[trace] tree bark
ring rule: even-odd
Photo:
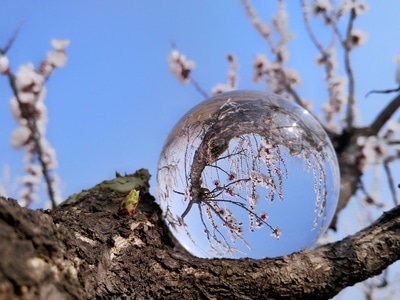
[[[326,299],[332,297],[344,288],[378,274],[400,258],[400,206],[388,211],[377,221],[363,230],[338,242],[332,243],[316,248],[273,259],[254,260],[250,259],[202,259],[191,256],[173,239],[163,221],[160,208],[148,192],[148,183],[143,177],[141,182],[135,182],[135,188],[140,190],[140,201],[132,218],[120,207],[125,197],[121,190],[105,188],[101,185],[80,194],[72,200],[54,210],[31,210],[19,207],[15,200],[0,198],[0,299],[164,299]]]

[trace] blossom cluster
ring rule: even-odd
[[[249,248],[251,248],[249,244],[246,241],[243,236],[243,223],[238,221],[235,217],[231,210],[227,208],[220,208],[217,201],[205,202],[206,209],[205,209],[207,217],[211,225],[211,228],[206,226],[203,219],[204,231],[210,244],[211,248],[216,254],[221,255],[225,253],[233,253],[238,250],[228,243],[227,243],[225,238],[222,234],[219,227],[218,220],[222,222],[222,226],[228,230],[228,234],[232,242],[235,243],[236,240],[240,240]]]
[[[340,18],[347,13],[351,12],[355,16],[365,13],[369,10],[368,6],[364,1],[360,1],[344,0],[339,3],[336,10],[331,1],[327,0],[314,0],[311,5],[311,10],[314,16],[319,17],[317,16],[321,16],[324,18],[326,25],[331,25],[336,20]]]
[[[227,59],[229,66],[227,74],[227,83],[219,83],[213,87],[211,91],[211,95],[216,95],[214,94],[222,93],[227,91],[231,91],[237,88],[238,82],[238,77],[237,73],[238,65],[236,56],[231,53],[227,55]]]
[[[284,67],[283,64],[286,60],[284,53],[287,53],[284,51],[278,51],[278,58],[279,56],[278,62],[270,62],[264,54],[257,54],[253,62],[253,71],[254,69],[253,83],[266,82],[268,90],[269,90],[275,93],[283,95],[291,99],[291,95],[286,93],[287,87],[290,86],[299,86],[301,83],[301,76],[296,70]]]
[[[359,147],[359,153],[356,159],[357,165],[364,173],[370,165],[379,165],[392,160],[400,158],[400,144],[398,143],[400,128],[400,122],[393,120],[389,120],[386,124],[385,130],[384,130],[376,136],[367,136],[369,137],[362,136],[358,138],[357,143]]]
[[[9,60],[7,56],[5,55],[0,55],[0,74],[6,74],[9,70]]]
[[[257,54],[253,62],[253,83],[265,82],[268,90],[293,100],[307,109],[311,109],[311,104],[300,98],[295,89],[301,84],[302,79],[299,73],[294,69],[288,67],[287,64],[289,60],[289,42],[293,40],[294,35],[289,29],[289,15],[284,1],[278,1],[278,9],[272,17],[271,25],[264,23],[247,0],[242,0],[246,13],[250,21],[266,42],[271,54],[269,60],[265,54]]]
[[[176,49],[173,49],[169,55],[168,58],[169,66],[170,70],[175,76],[182,84],[186,84],[190,82],[190,73],[195,69],[196,65],[195,61],[189,60],[187,59],[185,55],[180,52]]]
[[[340,116],[344,111],[345,106],[348,102],[348,94],[346,89],[348,82],[347,78],[344,76],[338,75],[338,65],[336,53],[336,49],[332,47],[327,50],[324,54],[317,57],[317,64],[325,68],[325,74],[324,79],[327,85],[327,89],[329,94],[329,100],[321,106],[322,108],[327,128],[333,131],[338,130],[337,116]]]
[[[9,76],[12,89],[14,94],[10,101],[10,107],[12,115],[17,123],[17,127],[13,132],[11,138],[11,144],[15,149],[25,148],[26,152],[24,159],[26,175],[21,180],[25,188],[20,191],[20,196],[26,206],[37,200],[37,192],[42,176],[44,176],[51,192],[49,196],[52,200],[53,204],[61,200],[61,194],[59,188],[59,178],[54,172],[57,166],[56,151],[50,144],[46,137],[46,130],[48,121],[47,108],[45,104],[46,92],[45,82],[51,75],[54,69],[64,67],[67,61],[65,50],[69,44],[68,40],[53,39],[51,42],[54,50],[47,53],[46,59],[41,62],[40,66],[36,70],[32,63],[22,64],[14,75],[10,68],[8,58],[4,55],[0,57],[0,73]]]
[[[340,131],[340,126],[338,126],[343,119],[344,108],[347,107],[347,115],[345,119],[348,126],[352,126],[355,113],[354,77],[349,57],[351,51],[355,48],[364,45],[367,39],[367,34],[361,30],[354,27],[354,21],[359,15],[368,12],[368,5],[363,1],[358,1],[344,0],[336,5],[331,1],[325,0],[318,0],[314,1],[309,5],[303,0],[303,16],[307,31],[314,45],[319,53],[317,57],[317,64],[324,68],[325,73],[324,80],[326,80],[329,99],[323,106],[323,112],[326,123],[326,127],[332,131]],[[332,38],[326,48],[321,41],[313,31],[308,15],[310,10],[316,18],[322,18],[325,24],[331,32]],[[337,43],[344,51],[344,62],[346,74],[343,76],[338,75],[338,62],[336,54]],[[349,16],[346,32],[342,32],[341,20],[345,15]]]

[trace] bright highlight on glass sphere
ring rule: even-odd
[[[218,257],[239,258],[243,257],[256,258],[274,257],[289,254],[315,245],[316,240],[328,227],[332,219],[337,205],[339,189],[339,172],[336,154],[324,129],[305,109],[275,94],[249,91],[236,91],[216,95],[194,107],[180,120],[168,136],[160,157],[157,176],[157,195],[167,224],[178,241],[193,255],[206,258]]]

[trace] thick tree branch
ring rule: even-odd
[[[338,158],[341,180],[339,199],[334,219],[331,223],[330,228],[336,230],[338,217],[339,212],[345,208],[350,200],[357,190],[362,172],[359,166],[358,167],[357,157],[359,153],[359,147],[357,143],[358,137],[367,135],[367,128],[355,128],[350,131],[345,130],[340,134],[334,134],[330,133],[330,138],[336,152]]]
[[[0,294],[13,299],[55,297],[69,299],[88,299],[98,298],[119,299],[125,297],[164,299],[281,299],[289,298],[324,299],[332,297],[344,288],[380,273],[392,263],[400,259],[400,207],[393,208],[369,227],[340,241],[317,248],[274,259],[255,260],[247,259],[232,260],[226,259],[202,259],[191,256],[173,240],[161,217],[161,211],[147,191],[147,185],[141,185],[141,200],[132,219],[120,209],[120,203],[124,198],[114,190],[106,188],[91,189],[73,197],[73,203],[68,203],[53,211],[33,211],[19,207],[15,202],[0,198],[0,250],[3,256],[0,262]]]

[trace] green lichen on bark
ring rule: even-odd
[[[63,202],[58,207],[69,205],[77,204],[88,196],[91,195],[95,195],[101,192],[110,191],[114,192],[119,195],[123,196],[128,194],[133,189],[146,191],[147,193],[149,185],[148,182],[151,176],[147,169],[142,168],[138,170],[132,174],[126,174],[122,177],[117,171],[115,179],[109,180],[105,180],[89,189],[83,190],[79,193],[75,193],[71,195]]]

